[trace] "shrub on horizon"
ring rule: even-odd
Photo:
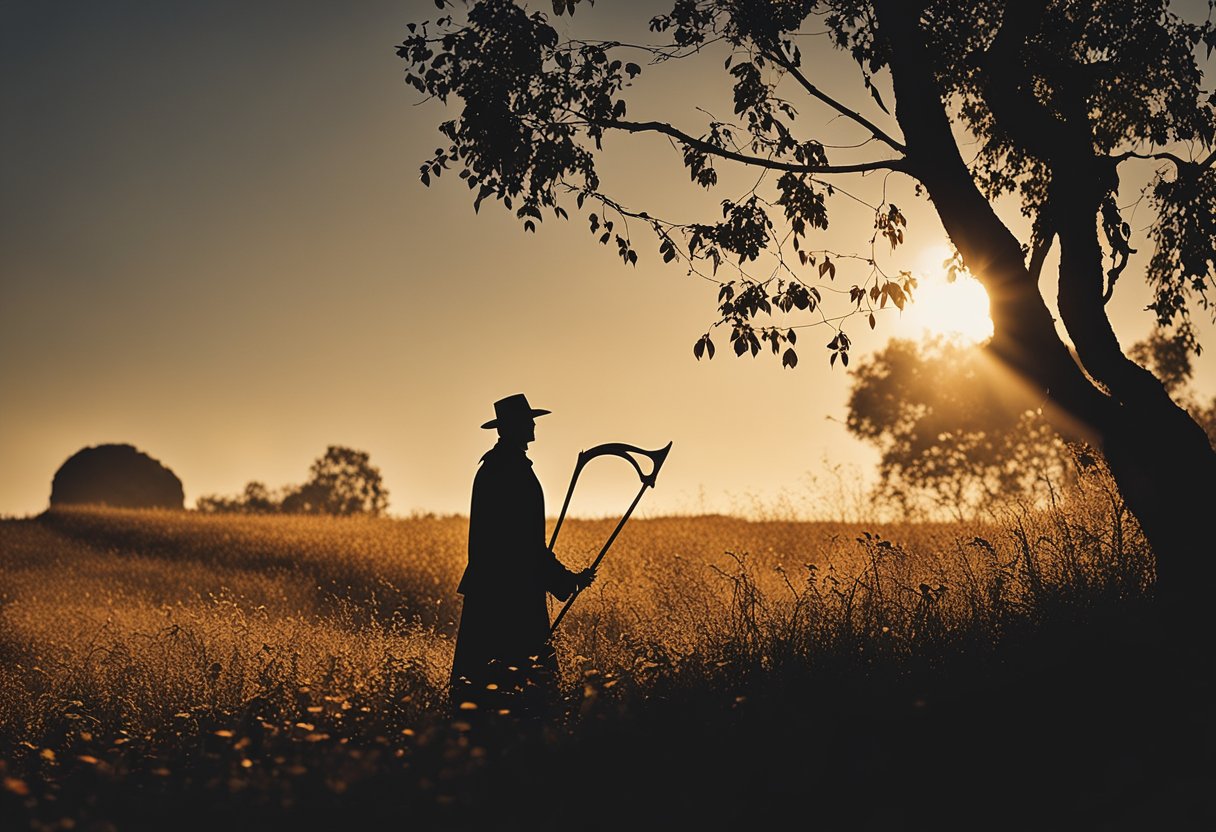
[[[112,443],[83,448],[67,459],[56,472],[52,481],[50,503],[52,507],[76,504],[95,504],[127,508],[157,508],[180,509],[184,508],[184,492],[181,480],[165,465],[129,444]]]
[[[273,493],[260,481],[250,481],[241,495],[234,497],[207,495],[197,500],[197,510],[208,513],[268,514],[272,513],[329,515],[342,516],[360,515],[381,516],[387,507],[388,497],[379,469],[371,465],[368,453],[332,444],[310,467],[310,479],[302,485],[286,487]]]

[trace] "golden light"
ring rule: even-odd
[[[978,281],[965,272],[957,275],[953,282],[949,281],[947,267],[942,264],[951,258],[951,250],[944,243],[925,247],[915,260],[913,272],[919,284],[913,295],[914,302],[906,307],[902,316],[902,323],[918,336],[927,333],[933,335],[941,334],[953,336],[967,343],[980,343],[991,337],[993,332],[988,295]]]

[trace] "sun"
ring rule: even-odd
[[[924,248],[915,261],[913,272],[919,284],[913,294],[913,303],[905,307],[901,323],[918,336],[923,334],[952,336],[966,343],[978,344],[991,338],[993,331],[988,294],[979,282],[967,273],[959,273],[952,283],[948,278],[948,270],[944,263],[951,258],[951,250],[944,243]]]

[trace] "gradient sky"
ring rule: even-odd
[[[519,391],[554,414],[540,419],[531,455],[555,513],[579,449],[610,440],[652,447],[675,441],[666,470],[638,513],[752,510],[785,501],[804,514],[833,513],[835,487],[864,488],[878,455],[843,429],[850,372],[827,364],[828,330],[804,330],[799,367],[784,371],[775,359],[733,359],[722,333],[716,360],[695,362],[691,345],[714,319],[715,287],[661,262],[649,237],[635,236],[642,261],[631,270],[587,234],[584,219],[546,223],[532,236],[495,204],[474,215],[467,190],[452,175],[424,189],[417,166],[441,142],[434,127],[453,114],[407,87],[394,49],[409,22],[436,16],[432,0],[362,0],[358,3],[74,1],[0,3],[0,514],[23,515],[45,508],[54,470],[78,448],[105,442],[130,442],[168,465],[183,479],[188,505],[205,493],[235,494],[252,478],[274,487],[304,481],[309,463],[333,443],[367,450],[386,478],[392,513],[466,511],[475,464],[494,436],[479,429],[496,399]],[[605,188],[641,206],[703,220],[745,180],[731,176],[710,196],[696,194],[666,141],[613,136],[602,169]],[[695,103],[729,114],[720,55],[698,65],[646,69],[630,115],[660,115],[698,132],[706,122]],[[893,176],[888,193],[911,220],[907,249],[891,262],[939,283],[941,232],[930,210]],[[610,515],[627,505],[637,484],[631,469],[606,462],[584,475],[573,513]],[[595,9],[559,23],[563,32],[644,36],[654,4],[601,0]],[[1134,279],[1148,256],[1140,217],[1136,256],[1114,300],[1117,330],[1127,344],[1148,334],[1147,291]],[[855,362],[890,338],[943,324],[942,315],[916,307],[901,316],[890,309],[874,334],[854,323]],[[847,199],[836,199],[830,229],[810,245],[860,251],[868,237],[872,215]],[[879,119],[847,58],[829,54],[810,63],[822,85]],[[856,128],[800,101],[804,130],[841,145],[864,138]],[[1197,387],[1216,391],[1210,349],[1198,363]],[[883,181],[872,177],[845,187],[875,199]],[[861,279],[840,269],[839,284]]]

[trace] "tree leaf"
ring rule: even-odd
[[[867,83],[870,93],[872,97],[883,112],[890,115],[890,112],[881,97],[876,87],[872,83]]]

